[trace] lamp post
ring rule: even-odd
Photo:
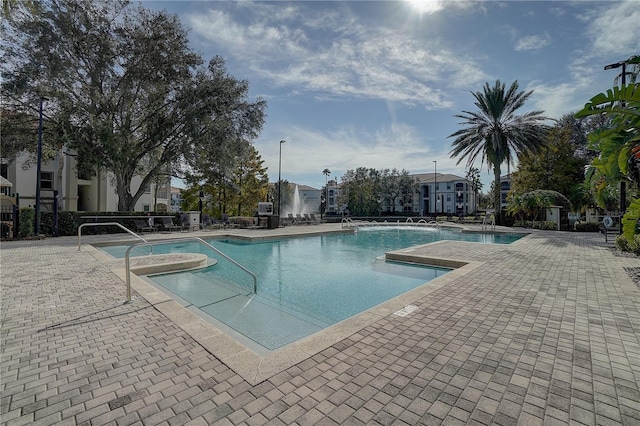
[[[40,224],[40,219],[41,211],[40,207],[41,201],[41,173],[42,151],[42,144],[43,122],[43,101],[47,99],[40,96],[39,113],[38,144],[37,145],[37,168],[36,185],[35,218],[35,236],[39,236]]]
[[[437,204],[438,200],[437,187],[437,160],[433,160],[434,164],[434,210],[436,214],[436,218],[437,216]]]
[[[610,64],[605,66],[604,70],[616,69],[622,67],[621,76],[621,86],[623,89],[626,85],[626,69],[627,61],[621,61],[616,63]],[[620,214],[623,215],[626,208],[626,186],[625,181],[621,178],[620,185]],[[621,101],[621,106],[624,107],[625,105],[624,101]],[[620,234],[622,234],[622,226],[620,226]]]
[[[278,216],[282,215],[281,214],[281,162],[282,144],[285,143],[285,140],[281,140],[279,143],[279,163],[278,184]]]

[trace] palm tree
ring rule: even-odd
[[[327,168],[325,168],[322,172],[325,177],[325,213],[328,209],[328,176],[330,175],[331,171]]]
[[[493,87],[486,82],[482,92],[472,93],[476,100],[475,104],[478,108],[478,112],[463,111],[463,114],[454,116],[465,120],[459,124],[466,126],[448,137],[455,137],[450,154],[454,157],[459,157],[458,164],[467,156],[467,167],[471,167],[480,155],[481,164],[486,161],[488,167],[493,167],[494,177],[494,201],[497,223],[501,223],[501,207],[500,187],[501,165],[506,162],[508,166],[514,163],[514,156],[526,151],[535,151],[545,143],[545,133],[549,127],[541,123],[549,118],[542,116],[543,111],[532,111],[517,116],[516,112],[525,102],[533,92],[518,91],[519,87],[517,81],[513,82],[509,89],[505,91],[505,85],[498,80]]]

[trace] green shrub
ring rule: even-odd
[[[30,207],[25,208],[19,208],[19,223],[18,236],[21,238],[25,238],[34,236],[35,220],[35,209]]]
[[[623,235],[617,235],[615,239],[615,246],[619,249],[623,251],[629,251],[629,245],[627,240],[625,236]]]
[[[575,231],[580,232],[597,232],[599,231],[599,227],[598,223],[592,222],[580,222],[575,224]]]
[[[616,236],[615,243],[615,247],[622,251],[629,252],[633,253],[640,256],[640,234],[636,234],[633,236],[633,240],[629,241],[625,235],[621,234]]]
[[[629,241],[624,234],[617,236],[615,242],[615,246],[619,249],[623,251],[630,252],[640,256],[640,234],[636,234],[633,236],[633,240]]]
[[[640,234],[635,234],[634,236],[633,247],[630,247],[632,252],[639,256],[640,256]]]
[[[538,229],[545,230],[557,230],[557,223],[553,221],[544,221],[540,223],[540,228]]]

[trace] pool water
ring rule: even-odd
[[[393,298],[447,273],[450,269],[385,261],[382,256],[389,251],[445,239],[457,239],[506,243],[513,241],[516,236],[506,237],[495,234],[463,234],[447,230],[382,228],[378,229],[364,229],[354,234],[332,234],[252,242],[230,239],[207,241],[257,275],[257,292],[253,295],[253,280],[248,274],[204,246],[195,242],[178,242],[154,247],[154,254],[177,252],[203,253],[218,260],[217,264],[201,270],[150,276],[151,280],[172,294],[188,308],[196,308],[201,312],[214,318],[254,342],[269,350],[276,349]],[[123,256],[128,246],[103,247],[114,256]],[[145,255],[149,248],[140,248]]]

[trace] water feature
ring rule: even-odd
[[[283,208],[283,216],[288,216],[286,215],[290,213],[294,215],[300,214],[311,213],[307,211],[305,203],[301,200],[298,185],[295,185],[292,201],[292,204]]]

